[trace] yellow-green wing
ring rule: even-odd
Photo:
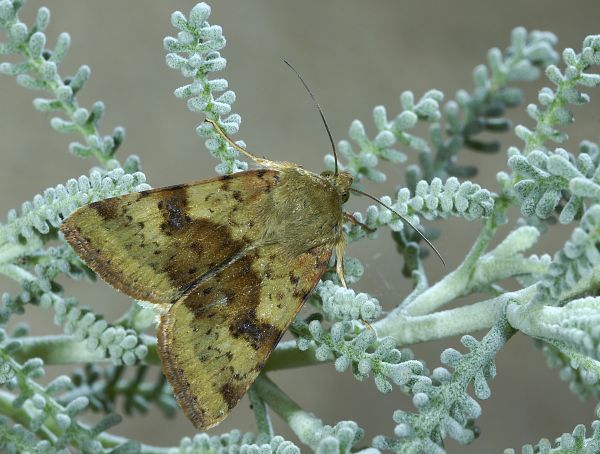
[[[164,372],[173,388],[178,402],[197,429],[208,429],[224,419],[241,398],[258,375],[269,355],[301,307],[305,299],[325,270],[331,254],[331,246],[321,246],[293,257],[279,244],[273,244],[252,250],[202,282],[179,300],[162,317],[158,332],[158,348]]]
[[[161,304],[173,302],[209,272],[222,266],[257,240],[263,230],[255,215],[262,212],[262,206],[267,203],[269,191],[279,182],[279,171],[260,169],[189,184],[161,188],[112,198],[89,204],[76,211],[60,226],[64,236],[82,258],[100,277],[119,290],[135,298]]]

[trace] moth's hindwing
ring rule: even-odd
[[[301,307],[305,299],[325,270],[331,254],[331,245],[320,246],[293,257],[278,243],[250,250],[235,261],[202,282],[180,299],[162,316],[158,337],[158,347],[165,373],[171,384],[180,405],[197,428],[206,429],[215,425],[224,419],[245,393],[264,365],[269,355]]]
[[[68,241],[82,258],[100,277],[119,290],[134,298],[160,304],[172,303],[205,274],[225,263],[258,239],[261,229],[255,225],[256,213],[261,213],[261,202],[279,180],[279,171],[260,169],[185,185],[173,186],[135,193],[91,203],[77,210],[62,224],[61,229]]]

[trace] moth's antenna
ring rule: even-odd
[[[288,67],[294,71],[309,94],[310,95],[318,110],[326,130],[331,144],[335,161],[335,170],[334,174],[337,175],[338,173],[338,163],[336,147],[331,133],[323,112],[318,102],[308,86],[299,73],[289,62],[284,59],[282,60]]]
[[[411,227],[429,246],[432,249],[442,262],[444,266],[446,265],[444,259],[436,248],[426,236],[421,232],[409,221],[406,218],[391,207],[377,199],[377,198],[367,193],[354,188],[350,188],[350,191],[360,194],[369,198],[387,209],[391,211],[395,214],[400,217],[400,219]]]

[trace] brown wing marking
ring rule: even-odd
[[[86,205],[75,212],[62,224],[61,229],[67,240],[86,263],[108,283],[132,297],[161,304],[173,302],[206,273],[224,264],[252,244],[260,235],[261,227],[248,213],[261,212],[261,206],[269,201],[271,189],[279,182],[279,171],[260,169],[190,184],[161,188],[104,200]]]
[[[260,372],[270,354],[325,270],[332,251],[331,246],[320,246],[291,259],[280,245],[268,245],[251,251],[207,280],[203,281],[188,294],[176,302],[162,318],[158,333],[158,348],[165,374],[173,387],[178,402],[198,429],[208,429],[223,420],[244,394]]]

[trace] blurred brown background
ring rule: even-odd
[[[471,69],[485,60],[489,47],[505,48],[514,26],[553,31],[559,38],[558,50],[569,47],[579,50],[584,36],[600,32],[598,24],[600,8],[596,0],[568,2],[516,1],[493,2],[373,1],[253,1],[213,0],[210,23],[222,25],[229,44],[222,53],[228,60],[227,70],[214,76],[227,78],[238,97],[232,109],[243,117],[240,134],[253,152],[275,159],[295,161],[314,171],[322,168],[322,155],[329,151],[327,138],[309,98],[294,75],[281,62],[282,56],[292,61],[316,93],[336,138],[345,138],[350,121],[359,117],[373,136],[372,107],[383,103],[392,117],[398,113],[398,97],[403,90],[413,90],[417,97],[430,88],[442,89],[449,100],[458,88],[472,89]],[[58,32],[68,31],[73,39],[71,52],[59,71],[65,76],[84,63],[92,67],[92,78],[79,97],[82,107],[100,98],[109,107],[102,128],[104,134],[120,123],[127,128],[127,137],[119,155],[138,154],[151,185],[158,186],[211,177],[215,163],[193,130],[203,117],[189,112],[183,102],[172,95],[173,90],[187,81],[164,65],[163,37],[175,33],[168,16],[176,8],[187,13],[195,2],[91,1],[60,0],[51,4],[53,19],[47,34],[52,46]],[[481,440],[466,448],[448,440],[449,453],[498,452],[546,437],[553,438],[593,419],[594,402],[580,403],[527,338],[517,334],[498,356],[498,377],[492,381],[492,399],[482,403]],[[68,142],[78,138],[56,134],[48,125],[49,116],[34,111],[30,101],[39,94],[19,88],[11,77],[0,77],[0,136],[2,140],[0,174],[0,212],[4,213],[46,188],[85,173],[94,162],[77,159],[67,153]],[[366,431],[367,444],[375,434],[392,434],[394,425],[391,416],[394,408],[413,410],[410,400],[396,391],[383,397],[371,382],[355,382],[350,373],[338,374],[330,364],[272,374],[277,383],[307,410],[314,411],[329,425],[345,419],[356,420]],[[409,291],[388,233],[382,232],[377,240],[351,245],[348,253],[361,259],[367,271],[355,290],[372,292],[389,309]],[[171,445],[195,430],[182,415],[166,423],[156,409],[148,415],[127,420],[113,431],[155,445]],[[444,234],[437,243],[451,270],[461,261],[479,228],[479,224],[453,219],[440,224]],[[70,291],[110,318],[120,314],[127,301],[105,285],[69,284]],[[571,139],[566,146],[573,152],[581,139],[597,140],[599,117],[597,89],[592,95],[594,106],[575,109],[577,123],[568,129]],[[477,163],[482,167],[477,182],[495,191],[495,173],[506,168],[504,150],[493,158],[463,152],[461,163]],[[210,432],[219,433],[235,428],[254,430],[253,419],[245,399],[222,425]],[[457,338],[415,346],[416,354],[434,368],[444,347],[459,345]],[[403,178],[403,170],[386,166],[388,183],[368,186],[369,192],[391,194]],[[556,228],[534,250],[553,254],[563,243],[570,229]],[[49,313],[31,309],[26,318],[39,334],[61,331],[49,323]],[[431,281],[437,280],[445,271],[437,260],[426,261]],[[546,81],[526,85],[526,103],[535,101],[536,92]],[[40,2],[30,0],[21,16],[30,23]],[[532,124],[520,108],[509,114],[516,123]],[[275,415],[276,429],[286,437],[296,440]],[[503,148],[520,142],[511,134],[502,136]],[[16,291],[14,283],[0,280],[3,290]],[[365,209],[367,201],[357,200],[351,207]],[[48,368],[49,376],[68,370]],[[510,225],[501,231],[498,240],[510,230]]]

